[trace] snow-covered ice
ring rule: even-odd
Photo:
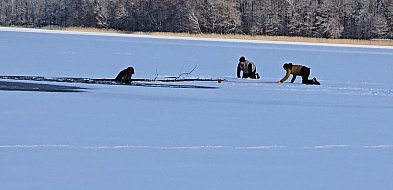
[[[299,76],[295,84],[257,83],[252,80],[238,80],[234,82],[195,82],[191,84],[219,87],[218,89],[189,89],[151,88],[127,86],[0,80],[0,149],[0,189],[276,189],[393,189],[393,133],[391,120],[393,115],[393,86],[390,79],[393,71],[393,47],[334,45],[322,45],[303,43],[287,43],[252,41],[152,37],[139,35],[109,34],[48,31],[27,29],[0,28],[0,75],[24,75],[58,77],[114,78],[119,71],[129,66],[135,66],[135,78],[154,78],[157,74],[161,76],[176,76],[197,67],[190,77],[235,78],[238,58],[243,55],[255,62],[263,81],[278,81],[285,73],[281,65],[286,61],[291,61],[311,67],[311,77],[317,77],[323,85],[319,86],[301,85]],[[13,82],[32,83],[46,88],[75,89],[83,92],[47,92],[6,90],[3,86]]]

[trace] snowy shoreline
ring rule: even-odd
[[[0,31],[15,32],[43,33],[52,34],[78,35],[97,36],[119,37],[130,38],[140,38],[157,39],[180,40],[202,41],[221,42],[231,42],[244,43],[267,44],[292,45],[313,46],[339,47],[360,48],[365,48],[388,49],[393,49],[393,46],[387,46],[365,45],[339,44],[316,43],[304,42],[292,42],[276,41],[254,40],[230,39],[208,38],[191,37],[163,36],[148,35],[134,34],[126,34],[110,33],[90,32],[68,31],[55,30],[39,29],[29,28],[7,27],[0,27]]]

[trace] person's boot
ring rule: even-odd
[[[313,81],[315,85],[320,85],[319,81],[317,81],[317,80],[314,76]]]
[[[258,73],[256,73],[256,79],[260,79],[260,77]]]

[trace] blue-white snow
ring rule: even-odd
[[[311,67],[311,77],[317,76],[322,86],[302,86],[300,77],[295,84],[256,83],[252,80],[241,80],[237,83],[196,82],[191,84],[216,86],[220,89],[180,89],[22,81],[22,82],[83,87],[88,89],[77,93],[15,91],[0,90],[0,189],[139,189],[330,189],[393,189],[393,87],[391,80],[393,69],[393,47],[326,45],[248,41],[150,37],[146,36],[60,32],[22,29],[0,28],[0,75],[64,76],[73,77],[114,78],[119,71],[129,66],[135,66],[135,78],[154,78],[157,74],[161,76],[176,76],[197,66],[189,77],[235,77],[238,58],[243,55],[255,62],[263,81],[278,81],[285,73],[281,65],[286,61],[291,61]],[[19,82],[11,80],[1,80],[2,82]]]

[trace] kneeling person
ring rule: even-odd
[[[292,84],[296,80],[296,76],[301,76],[302,78],[302,84],[319,85],[321,84],[314,78],[311,80],[308,79],[308,78],[310,74],[310,68],[300,65],[294,65],[291,63],[286,63],[283,65],[283,69],[286,70],[286,75],[282,79],[278,81],[278,83],[282,83],[286,81],[292,73],[293,76],[291,82]]]
[[[245,57],[241,56],[243,57],[240,57],[238,66],[237,67],[237,77],[240,78],[240,74],[242,70],[243,71],[243,75],[242,78],[246,78],[259,79],[260,77],[258,73],[256,73],[256,65],[252,62],[245,59]]]
[[[131,78],[134,73],[134,69],[133,67],[129,67],[125,69],[120,72],[115,79],[116,82],[123,83],[131,83]]]

